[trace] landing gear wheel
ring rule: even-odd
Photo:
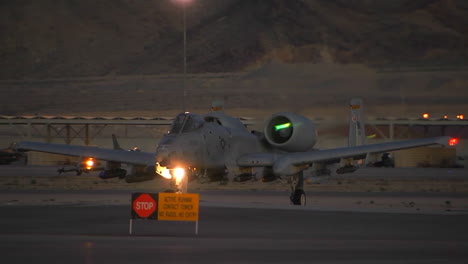
[[[292,204],[295,205],[301,205],[305,206],[306,204],[306,196],[304,190],[300,189],[296,190],[295,189],[294,193],[291,193],[290,199]]]

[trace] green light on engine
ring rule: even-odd
[[[291,126],[291,123],[284,123],[286,124],[276,125],[275,128],[276,131],[287,128]]]

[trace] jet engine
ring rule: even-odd
[[[275,114],[267,120],[264,131],[265,137],[269,144],[281,150],[291,152],[298,152],[310,150],[316,144],[316,131],[313,122],[306,117],[291,113],[284,112]]]

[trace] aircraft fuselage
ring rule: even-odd
[[[240,155],[250,153],[259,152],[263,151],[257,137],[249,132],[239,120],[219,113],[213,113],[205,116],[186,113],[178,115],[170,131],[164,135],[159,144],[156,153],[156,162],[161,166],[169,168],[179,167],[197,169],[195,170],[213,169],[217,170],[234,169],[237,167],[236,161]]]

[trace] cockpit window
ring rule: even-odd
[[[210,116],[207,116],[203,119],[207,122],[217,123],[218,124],[222,126],[222,124],[218,118]]]
[[[174,121],[172,127],[170,131],[170,133],[179,133],[181,131],[184,124],[184,122],[186,118],[186,114],[184,113],[182,113],[177,116]]]
[[[203,125],[203,121],[199,116],[188,113],[182,113],[177,116],[174,121],[170,133],[181,133],[179,132],[186,133],[191,132],[197,129]]]

